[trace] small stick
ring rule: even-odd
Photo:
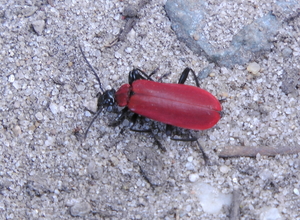
[[[282,146],[278,148],[269,147],[265,146],[256,147],[236,146],[227,146],[217,155],[222,158],[239,157],[244,157],[242,156],[249,157],[255,157],[258,153],[263,156],[274,156],[278,155],[296,154],[300,152],[300,146]]]

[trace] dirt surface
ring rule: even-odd
[[[203,159],[195,143],[172,141],[164,132],[164,125],[155,122],[155,134],[167,152],[160,150],[149,134],[133,132],[128,129],[128,120],[116,127],[107,126],[116,114],[104,111],[93,124],[85,141],[78,140],[75,134],[83,134],[93,115],[85,109],[96,111],[96,95],[100,91],[97,81],[79,51],[80,44],[87,58],[98,74],[104,89],[117,88],[128,81],[128,72],[136,67],[149,73],[158,68],[157,79],[165,74],[172,73],[163,78],[164,82],[175,83],[186,66],[191,67],[198,73],[210,64],[208,60],[191,52],[182,42],[178,41],[164,10],[165,1],[154,0],[135,11],[126,10],[132,16],[123,19],[122,13],[130,3],[134,5],[134,1],[105,0],[93,1],[14,1],[8,0],[0,4],[0,22],[1,97],[0,113],[1,117],[0,134],[0,219],[226,219],[235,219],[240,215],[244,219],[299,219],[300,201],[300,163],[299,154],[264,156],[256,152],[254,157],[219,158],[218,154],[224,149],[234,146],[257,149],[261,147],[279,149],[300,147],[300,130],[299,79],[300,75],[299,18],[298,14],[283,22],[281,29],[273,40],[272,50],[252,60],[260,65],[260,71],[255,75],[247,71],[247,66],[236,65],[231,69],[215,65],[207,78],[200,80],[201,87],[221,99],[226,99],[222,104],[224,116],[215,127],[206,131],[193,132],[209,157],[209,165],[205,166]],[[226,16],[210,11],[211,17],[205,30],[210,42],[224,48],[233,36],[245,25],[268,12],[272,4],[267,0],[249,5],[231,1],[223,5],[237,4],[224,11],[234,10]],[[116,41],[126,24],[128,18],[133,20],[125,37]],[[207,198],[201,198],[200,191],[205,188],[211,191]],[[241,15],[242,25],[225,25],[234,18],[235,24]],[[221,209],[214,211],[205,208],[220,203]],[[216,39],[209,37],[209,30],[215,34]],[[241,14],[235,11],[237,6],[245,13]],[[217,1],[210,1],[211,6],[218,5]],[[222,32],[222,26],[226,26],[227,32]],[[193,85],[192,77],[187,83]]]

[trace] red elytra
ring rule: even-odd
[[[220,113],[222,109],[220,103],[212,94],[207,91],[194,86],[179,84],[162,83],[146,80],[136,80],[131,84],[123,84],[115,94],[115,99],[118,105],[121,107],[127,106],[130,111],[159,122],[183,128],[197,130],[204,130],[213,127],[220,119]]]

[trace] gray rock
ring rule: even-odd
[[[21,9],[21,13],[26,17],[28,17],[34,14],[38,9],[38,7],[34,6],[25,6],[25,7]]]
[[[34,21],[31,23],[34,30],[38,35],[42,35],[45,27],[45,21],[43,20],[37,20],[35,21]]]
[[[206,11],[206,3],[202,1],[194,1],[168,0],[165,6],[165,9],[172,23],[172,27],[179,39],[185,43],[191,50],[200,55],[206,55],[209,60],[221,66],[231,67],[236,64],[244,64],[251,60],[255,54],[270,50],[272,45],[271,40],[278,31],[281,26],[281,24],[274,15],[270,13],[256,20],[251,24],[244,26],[239,33],[234,36],[232,41],[227,49],[219,50],[213,47],[202,33],[202,30],[206,23],[206,18],[208,15]]]

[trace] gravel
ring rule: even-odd
[[[268,157],[258,154],[254,157],[218,158],[218,152],[228,146],[261,147],[291,147],[300,145],[299,96],[300,59],[299,34],[299,13],[293,13],[300,4],[295,5],[293,10],[278,10],[286,5],[281,1],[273,5],[268,0],[244,3],[244,1],[223,1],[222,6],[228,13],[219,15],[214,9],[218,8],[219,1],[208,1],[210,6],[204,32],[211,44],[226,49],[235,35],[245,27],[273,10],[281,26],[276,35],[272,35],[271,50],[255,56],[244,64],[234,64],[230,68],[225,65],[214,65],[204,56],[199,56],[177,39],[164,9],[166,1],[152,0],[138,11],[136,22],[124,40],[107,47],[118,36],[126,21],[122,19],[122,12],[129,4],[134,5],[135,1],[104,0],[94,1],[18,1],[8,0],[0,6],[0,53],[1,67],[0,86],[2,97],[0,101],[1,122],[0,127],[0,219],[105,219],[229,219],[233,192],[239,192],[240,211],[235,209],[234,213],[240,213],[241,219],[298,219],[300,209],[299,154]],[[209,157],[209,165],[205,165],[195,143],[173,141],[165,135],[163,125],[156,123],[155,134],[167,151],[162,152],[149,134],[130,131],[127,127],[128,121],[117,127],[108,126],[115,116],[112,112],[103,112],[93,124],[85,141],[79,140],[93,116],[85,107],[95,108],[96,94],[100,91],[97,81],[82,57],[79,45],[98,74],[104,89],[116,88],[127,82],[129,71],[136,67],[149,73],[158,68],[157,78],[172,72],[164,78],[163,82],[176,82],[186,66],[193,68],[201,78],[201,86],[223,101],[223,117],[215,127],[205,131],[193,132]],[[259,72],[255,75],[247,71],[247,67],[254,62],[259,65]],[[209,209],[210,204],[218,204],[218,210]],[[189,79],[187,84],[193,84],[193,80]]]

